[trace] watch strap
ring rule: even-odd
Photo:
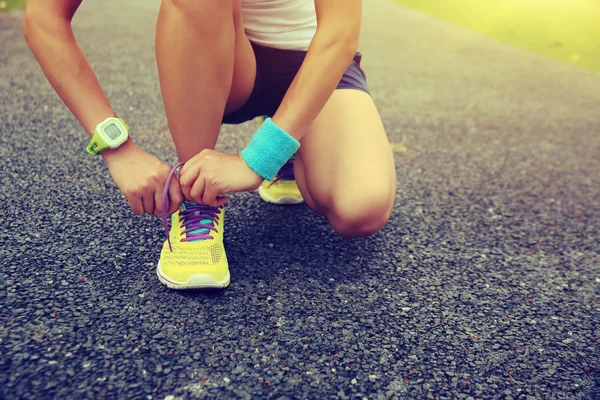
[[[121,118],[117,118],[117,120],[119,120],[125,127],[128,132],[129,132],[130,129],[127,123]]]
[[[100,152],[110,147],[102,138],[96,130],[91,140],[86,149],[89,154],[94,156],[100,154]]]

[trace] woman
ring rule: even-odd
[[[161,88],[170,129],[180,159],[179,181],[170,178],[175,171],[137,147],[129,137],[127,124],[118,119],[104,95],[90,66],[76,43],[69,23],[81,0],[28,0],[24,25],[27,40],[51,83],[92,138],[87,152],[102,155],[116,184],[126,197],[134,214],[173,212],[171,229],[161,253],[157,273],[161,282],[174,289],[226,287],[230,278],[223,242],[223,206],[226,193],[259,189],[263,198],[273,201],[303,198],[312,209],[327,217],[336,232],[345,237],[366,236],[379,230],[387,221],[394,203],[396,178],[392,153],[378,112],[368,92],[357,49],[361,22],[362,0],[163,0],[157,23],[156,50]],[[222,123],[239,123],[263,115],[269,116],[239,156],[213,151]],[[300,194],[293,194],[296,183]]]

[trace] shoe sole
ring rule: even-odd
[[[230,283],[230,273],[228,272],[225,278],[220,281],[215,280],[211,275],[193,275],[185,282],[178,282],[168,279],[163,273],[159,262],[157,265],[156,271],[159,281],[170,289],[179,290],[202,289],[222,289],[227,287]]]
[[[304,202],[303,198],[299,198],[292,196],[283,196],[279,198],[275,198],[269,195],[266,191],[261,185],[258,190],[259,195],[264,201],[269,203],[286,205],[295,204],[300,204]]]

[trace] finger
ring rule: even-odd
[[[169,201],[168,212],[170,214],[174,213],[181,205],[183,201],[183,194],[182,194],[179,182],[177,180],[173,179],[170,184],[168,193],[169,197]]]
[[[195,202],[199,203],[203,203],[202,198],[203,198],[203,194],[205,190],[205,179],[202,177],[198,177],[194,183],[190,191],[190,199]]]
[[[227,203],[228,203],[228,198],[225,196],[218,196],[217,199],[217,203],[216,207],[220,207]]]
[[[131,209],[134,214],[140,216],[144,214],[144,208],[143,206],[141,197],[138,195],[131,195],[127,197],[128,202]]]
[[[142,199],[143,206],[144,210],[145,213],[149,214],[153,214],[154,212],[154,196],[151,194],[146,194]]]
[[[207,180],[204,192],[202,198],[202,202],[213,207],[218,207],[217,197],[222,193],[220,186],[213,181]]]
[[[187,200],[192,200],[191,190],[199,176],[200,170],[199,166],[195,165],[188,166],[188,163],[181,169],[179,180],[181,189],[184,196]]]
[[[160,188],[155,189],[154,198],[154,206],[153,215],[158,217],[162,215],[162,210],[163,206],[162,203],[163,193],[163,189],[160,189],[164,186],[164,182],[162,185],[159,185]],[[168,206],[168,198],[165,207],[166,209]]]

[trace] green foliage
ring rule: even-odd
[[[23,8],[25,5],[26,0],[0,0],[0,12],[15,8]]]
[[[415,9],[453,22],[498,40],[558,59],[593,69],[600,72],[600,1],[594,0],[396,0],[400,3]]]

